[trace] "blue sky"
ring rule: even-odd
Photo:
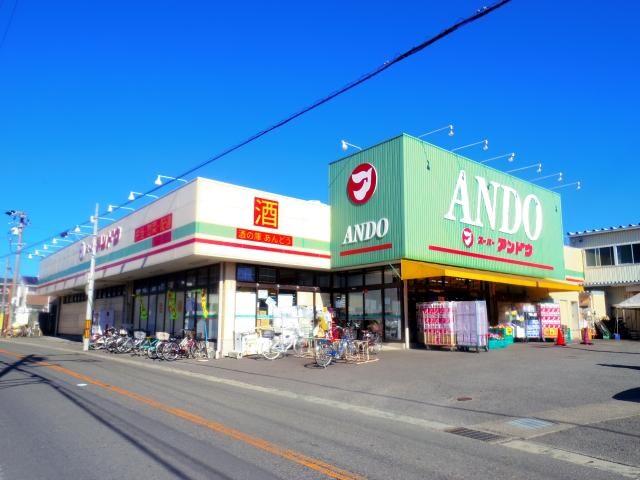
[[[363,74],[484,5],[480,1],[300,2],[52,2],[20,1],[0,52],[0,157],[2,164],[2,210],[26,210],[32,223],[25,231],[26,243],[38,241],[88,219],[96,204],[123,203],[130,190],[145,191],[152,187],[156,174],[176,175]],[[352,91],[245,148],[199,171],[198,175],[296,197],[327,201],[327,164],[344,155],[338,142],[343,138],[364,148],[403,132],[416,135],[453,122],[456,136],[434,135],[429,140],[447,149],[489,138],[491,150],[469,149],[461,153],[478,160],[516,151],[516,163],[496,161],[491,165],[502,170],[542,162],[546,173],[565,172],[565,183],[582,180],[582,190],[562,188],[565,232],[640,222],[637,189],[640,168],[635,156],[638,129],[640,37],[635,1],[513,1],[498,11],[461,30]],[[0,34],[6,30],[15,0],[4,0],[0,9]],[[37,262],[24,259],[24,274],[37,274]],[[0,255],[8,253],[8,235],[2,235]],[[522,172],[521,178],[535,178],[532,170]],[[554,186],[553,178],[540,184]]]

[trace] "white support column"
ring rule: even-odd
[[[220,358],[230,351],[234,349],[235,310],[236,278],[236,264],[233,262],[225,262],[221,264],[219,295],[220,303],[219,309],[218,336],[216,354],[216,358]]]
[[[410,348],[409,329],[409,318],[408,295],[408,284],[407,280],[403,280],[403,316],[405,335],[405,348],[408,349]]]

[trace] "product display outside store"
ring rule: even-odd
[[[560,313],[560,305],[553,303],[541,303],[537,305],[538,317],[540,321],[541,330],[543,339],[548,339],[555,340],[558,335],[558,329],[561,328]]]
[[[420,341],[427,346],[444,346],[442,347],[465,349],[474,348],[478,350],[482,348],[487,349],[488,325],[486,303],[482,301],[473,301],[469,302],[441,302],[421,303],[417,305],[418,330],[421,334]]]

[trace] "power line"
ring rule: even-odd
[[[512,0],[500,0],[490,6],[480,8],[472,15],[458,21],[449,27],[432,37],[387,61],[373,70],[335,91],[305,107],[297,112],[270,126],[250,136],[246,139],[222,151],[214,156],[178,175],[174,175],[175,179],[169,180],[162,185],[153,187],[142,195],[147,195],[154,192],[167,185],[176,182],[178,178],[183,178],[200,169],[255,141],[273,131],[284,126],[299,117],[315,109],[378,75],[394,65],[412,56],[451,34],[460,28],[485,16],[510,2]],[[29,249],[52,238],[48,237],[40,241],[34,242],[25,248]],[[136,200],[129,200],[120,206],[127,206]],[[2,258],[8,255],[0,256]]]

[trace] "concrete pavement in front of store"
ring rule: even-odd
[[[640,345],[636,342],[597,341],[592,347],[573,343],[566,348],[540,343],[516,344],[507,349],[478,353],[413,350],[409,351],[393,350],[383,351],[378,362],[360,365],[335,364],[326,369],[316,368],[312,359],[290,357],[272,362],[259,358],[225,359],[206,362],[182,361],[169,364],[96,352],[90,354],[106,359],[150,367],[175,370],[191,376],[202,376],[238,386],[249,385],[265,391],[284,392],[301,400],[321,399],[336,406],[348,405],[363,412],[440,431],[460,427],[499,435],[493,441],[516,449],[545,454],[538,446],[548,446],[550,452],[564,451],[578,453],[578,462],[589,463],[601,459],[605,461],[604,469],[620,464],[640,467],[640,453],[632,447],[638,442],[640,428]],[[25,339],[22,343],[43,344],[74,351],[79,345],[55,339]]]

